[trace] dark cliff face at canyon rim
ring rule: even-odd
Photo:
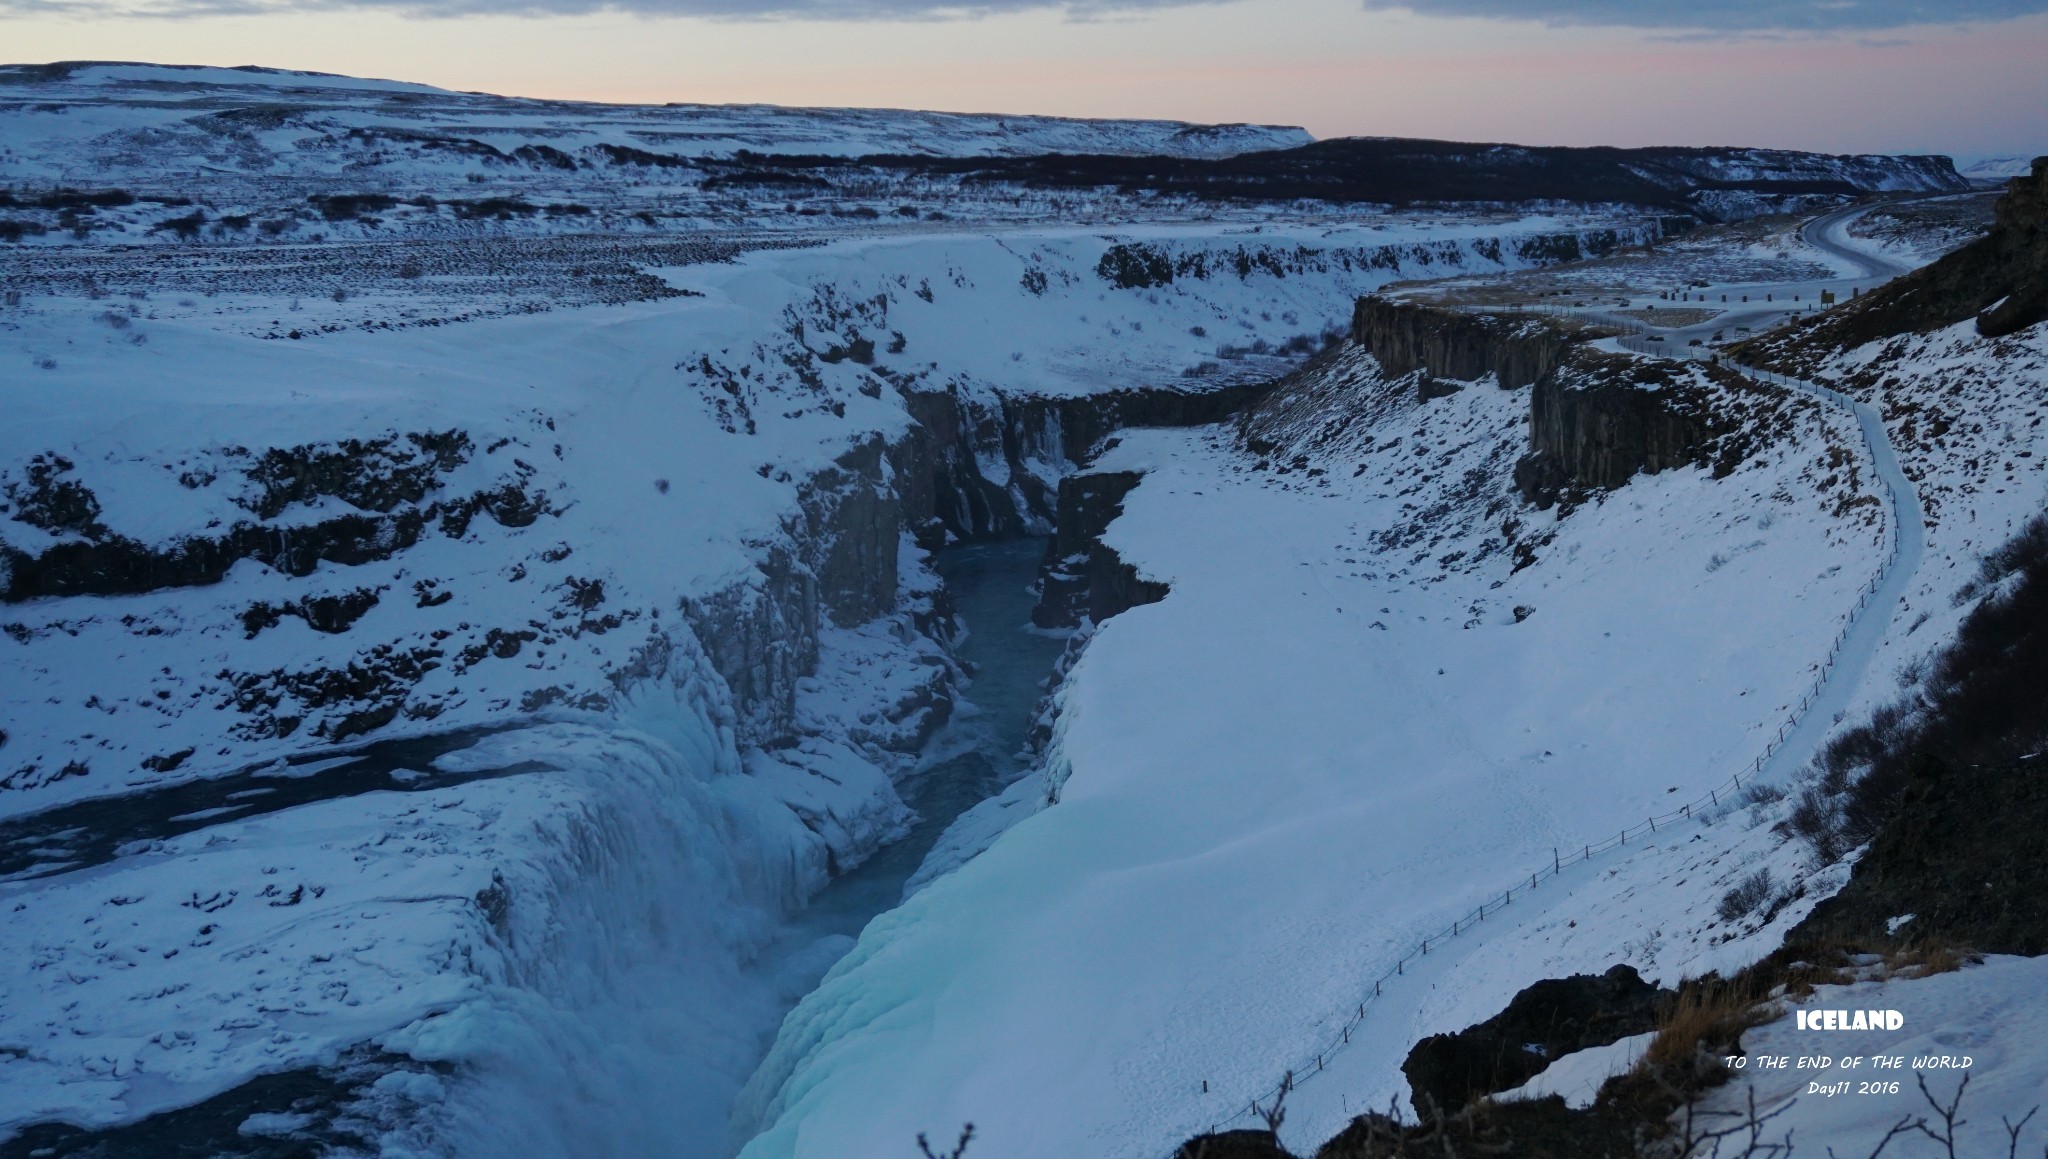
[[[1471,382],[1493,374],[1501,387],[1511,389],[1534,384],[1554,370],[1573,340],[1572,336],[1535,320],[1511,323],[1494,316],[1476,315],[1369,295],[1359,300],[1354,310],[1352,337],[1370,350],[1390,378],[1422,370],[1434,378]]]
[[[1419,401],[1443,396],[1469,383],[1491,378],[1501,389],[1530,389],[1529,451],[1515,466],[1515,482],[1525,499],[1546,509],[1568,492],[1617,489],[1639,472],[1653,473],[1697,462],[1725,477],[1747,453],[1761,410],[1785,403],[1785,394],[1718,365],[1647,360],[1593,350],[1586,342],[1604,332],[1545,320],[1456,311],[1369,295],[1357,302],[1353,340],[1372,355],[1387,378],[1415,376]]]
[[[1035,625],[1047,628],[1074,627],[1085,618],[1097,624],[1131,607],[1160,600],[1168,593],[1166,584],[1139,578],[1135,568],[1123,560],[1099,538],[1123,509],[1123,499],[1142,482],[1142,474],[1127,471],[1082,473],[1065,477],[1059,486],[1057,531],[1048,546],[1041,576],[1041,596],[1032,616]]]

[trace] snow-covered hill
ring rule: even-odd
[[[844,945],[759,964],[781,916],[903,827],[896,788],[954,696],[931,586],[909,532],[946,534],[956,485],[1027,501],[1074,465],[1060,406],[1147,389],[1165,400],[1282,372],[1340,328],[1354,295],[1399,277],[1518,265],[1650,235],[1624,218],[1449,218],[1325,224],[937,234],[704,255],[660,272],[672,295],[459,322],[500,291],[437,272],[338,300],[290,266],[239,292],[230,273],[193,283],[150,251],[99,254],[91,284],[45,280],[1,310],[6,595],[0,793],[13,911],[1,1007],[0,1118],[114,1124],[218,1094],[263,1073],[338,1066],[356,1076],[349,1128],[481,1153],[580,1153],[593,1137],[622,1154],[681,1139],[688,1155],[719,1152],[725,1112],[781,1011]],[[1122,285],[1156,260],[1169,280]]]
[[[116,172],[138,152],[157,152],[166,166],[200,161],[253,173],[336,173],[374,159],[377,147],[418,146],[476,157],[511,156],[530,146],[519,161],[543,167],[604,146],[651,151],[669,159],[722,159],[740,152],[845,156],[886,153],[955,156],[1025,155],[1056,152],[1211,157],[1304,144],[1313,138],[1296,127],[889,110],[698,104],[628,105],[518,98],[450,91],[425,85],[287,70],[69,61],[61,64],[0,66],[0,96],[14,123],[4,144],[37,170],[22,170],[20,176]],[[64,158],[55,152],[62,143],[85,148]]]
[[[1634,826],[1751,762],[1805,691],[1889,543],[1854,421],[1809,399],[1692,366],[1606,384],[1623,426],[1658,444],[1637,461],[1588,443],[1538,508],[1518,466],[1535,439],[1569,452],[1571,422],[1532,423],[1530,379],[1409,373],[1343,339],[1358,296],[1396,282],[1504,272],[1646,246],[1699,191],[1837,200],[1866,183],[1944,181],[1937,165],[1740,152],[1662,184],[1587,150],[1550,158],[1552,190],[1651,190],[1523,212],[1536,178],[1504,152],[1476,166],[1448,143],[1397,144],[1481,206],[1387,211],[1358,196],[1298,199],[1243,152],[1301,144],[1298,130],[857,111],[570,105],[275,71],[94,64],[0,70],[0,749],[0,1129],[32,1149],[77,1130],[209,1120],[213,1150],[302,1144],[435,1155],[887,1155],[975,1120],[975,1157],[1149,1154],[1233,1114],[1338,1029],[1366,979],[1399,962],[1410,985],[1346,1043],[1347,1083],[1304,1089],[1297,1122],[1321,1130],[1399,1081],[1391,1065],[1417,1033],[1463,1025],[1541,970],[1602,966],[1617,943],[1649,974],[1733,963],[1800,911],[1734,930],[1703,909],[1739,868],[1799,868],[1763,812],[1726,808],[1516,903],[1516,918],[1411,964],[1409,946],[1562,847]],[[787,919],[912,826],[907,797],[976,709],[934,545],[1053,528],[1082,469],[1143,476],[1085,559],[1053,560],[1166,598],[1085,627],[1069,642],[1036,768],[959,824],[908,900],[853,938],[807,936]],[[1970,391],[1987,423],[1896,428],[1940,521],[1929,548],[1956,565],[2021,510],[2033,403]],[[1947,331],[1898,348],[1915,386],[2010,355],[2009,394],[2039,375],[2032,337],[1989,348]],[[1120,162],[1242,176],[1259,196],[1096,180]],[[1881,653],[1898,665],[1955,622],[1932,578],[1909,592],[1931,627]],[[1385,143],[1337,143],[1301,172],[1343,184]],[[1983,497],[1985,462],[2009,448],[2012,499]],[[1288,381],[1241,426],[1213,420],[1283,375]],[[898,166],[844,164],[872,152],[926,155]],[[1812,255],[1762,262],[1788,280]],[[1565,384],[1559,414],[1598,392]]]

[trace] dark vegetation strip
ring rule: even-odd
[[[1509,204],[1556,202],[1633,204],[1706,217],[1692,196],[1700,192],[1739,192],[1770,196],[1856,196],[1870,191],[1842,178],[1803,180],[1718,180],[1695,175],[1699,165],[1725,159],[1716,150],[1531,147],[1387,138],[1347,138],[1220,158],[1063,154],[1014,157],[942,157],[882,154],[859,157],[736,154],[731,163],[734,174],[769,165],[779,172],[889,170],[976,182],[1017,184],[1045,188],[1116,188],[1122,192],[1179,195],[1211,200],[1280,201],[1300,199],[1399,206],[1469,202]],[[1958,175],[1953,188],[1966,187]]]

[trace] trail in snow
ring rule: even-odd
[[[1745,371],[1769,381],[1824,399],[1855,414],[1873,467],[1884,486],[1894,538],[1893,550],[1874,588],[1857,606],[1823,669],[1814,698],[1759,771],[1767,780],[1782,781],[1810,761],[1828,734],[1841,722],[1925,557],[1926,535],[1923,507],[1913,484],[1903,471],[1879,414],[1867,404],[1820,385],[1745,367]]]
[[[1880,415],[1870,406],[1825,386],[1745,366],[1745,373],[1822,400],[1855,416],[1874,472],[1883,485],[1894,543],[1875,581],[1853,610],[1819,670],[1813,694],[1795,712],[1789,725],[1753,769],[1764,782],[1783,782],[1811,761],[1828,735],[1842,722],[1925,557],[1925,517],[1916,489],[1903,471]],[[1352,1013],[1338,1018],[1334,1039],[1320,1045],[1277,1085],[1210,1128],[1217,1131],[1255,1119],[1259,1111],[1324,1072],[1389,985],[1406,980],[1409,957],[1419,962],[1436,949],[1440,970],[1449,941],[1480,930],[1489,916],[1504,924],[1548,911],[1573,888],[1542,890],[1543,882],[1562,877],[1568,858],[1509,888],[1439,935],[1419,943],[1395,969],[1374,982]],[[1801,228],[1802,239],[1879,277],[1895,276],[1905,268],[1855,249],[1843,230],[1870,207],[1854,207],[1818,217]],[[1580,860],[1589,861],[1606,848],[1624,847],[1633,830],[1619,840],[1605,835],[1588,845]],[[1673,335],[1700,327],[1662,328],[1633,323],[1641,332]],[[1689,348],[1668,339],[1670,355],[1685,358]],[[1445,736],[1453,745],[1464,741],[1463,733],[1453,728]],[[1309,567],[1326,593],[1330,587],[1318,568]],[[1644,346],[1641,350],[1654,356],[1668,351]],[[1707,805],[1704,799],[1689,806],[1686,812]],[[1523,908],[1510,911],[1519,895]],[[1724,787],[1716,803],[1728,799]],[[1657,818],[1646,826],[1654,834]]]

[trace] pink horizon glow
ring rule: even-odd
[[[1318,136],[1383,135],[1570,145],[1720,144],[1857,152],[2048,153],[2048,17],[1986,25],[1912,29],[1881,39],[1850,36],[1679,40],[1633,32],[1366,12],[1343,0],[1278,0],[1274,7],[1222,3],[1084,23],[1045,13],[974,20],[845,23],[596,16],[409,19],[381,11],[163,20],[0,17],[14,60],[137,59],[304,68],[524,96],[630,102],[747,102],[1299,124]]]

